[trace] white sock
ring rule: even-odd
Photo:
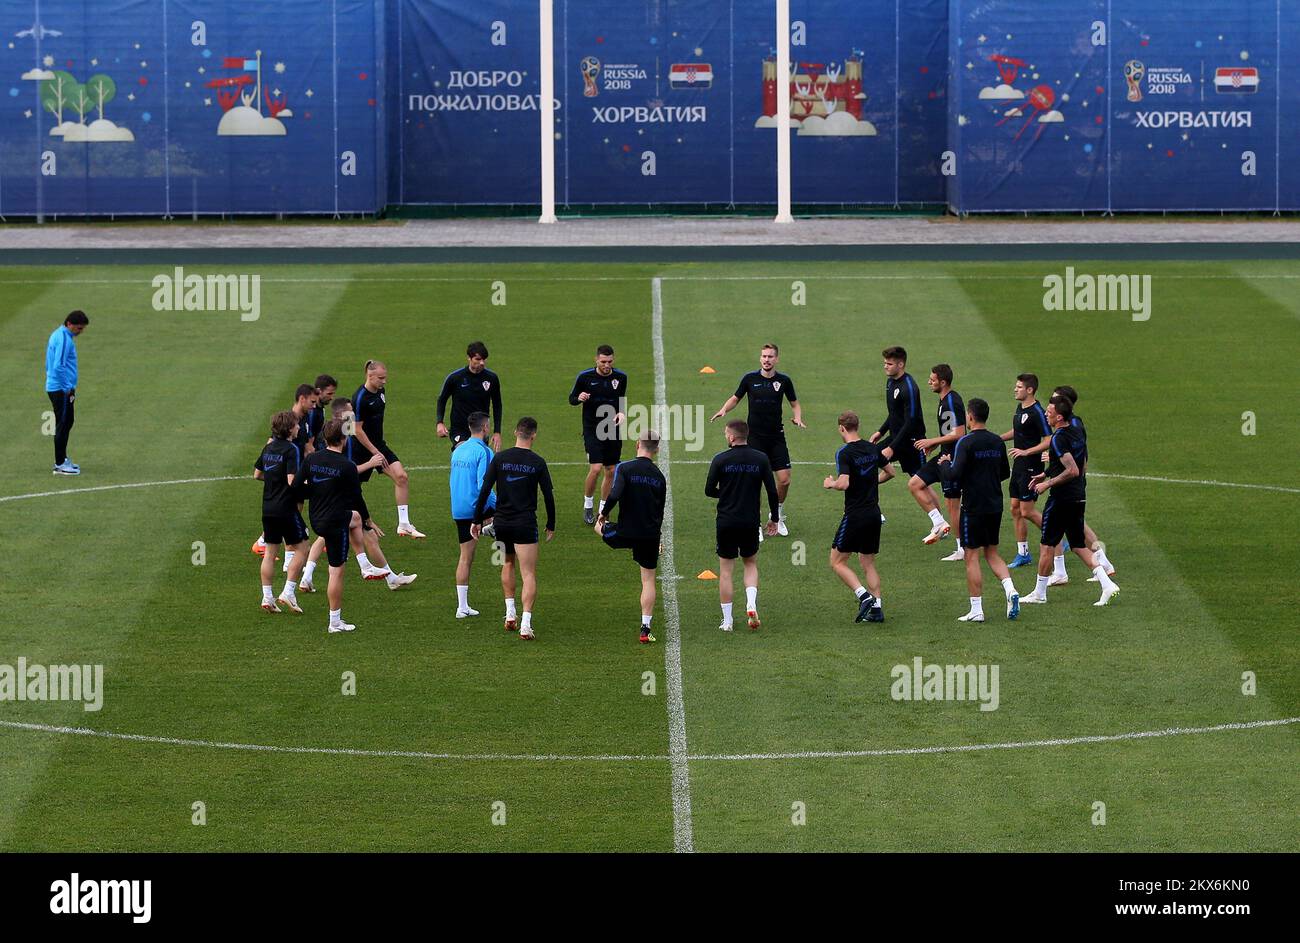
[[[594,507],[594,496],[584,496],[584,509],[590,509]]]
[[[1098,579],[1103,588],[1109,590],[1114,588],[1116,584],[1113,581],[1105,572],[1105,569],[1099,565],[1094,568],[1093,573]]]
[[[1005,593],[1008,599],[1013,595],[1017,593],[1017,591],[1011,578],[1009,577],[1001,581]]]
[[[727,603],[721,603],[721,607],[723,616],[723,621],[730,624],[733,620],[732,615],[732,610],[733,604],[729,602]]]
[[[747,603],[747,610],[752,611],[756,610],[756,604],[758,589],[756,586],[747,586],[745,588]]]
[[[386,572],[385,577],[386,583],[390,586],[397,585],[397,575],[390,569]]]
[[[302,582],[311,582],[317,563],[314,561],[309,560],[305,565],[302,577]]]
[[[295,555],[295,551],[289,550],[286,549],[283,567],[283,571],[287,572]]]
[[[784,510],[784,503],[782,502],[778,504],[778,519],[783,522],[786,518]]]
[[[1028,541],[1022,541],[1017,543],[1017,549],[1018,555],[1028,555],[1029,551],[1029,546]]]
[[[330,625],[339,625],[341,622],[341,609],[339,610],[330,610],[329,615]]]
[[[976,596],[978,597],[969,597],[970,601],[970,609],[971,613],[981,615],[983,614],[982,601],[982,597]]]
[[[874,608],[881,608],[881,597],[876,595],[875,600]]]
[[[1053,575],[1059,577],[1065,577],[1066,575],[1065,559],[1063,555],[1054,556],[1054,570]]]
[[[1046,598],[1048,586],[1050,580],[1049,576],[1037,575],[1035,593],[1038,597]]]
[[[642,624],[643,628],[647,629],[651,626],[652,616],[642,614]]]
[[[963,548],[961,544],[959,537],[958,539],[955,539],[955,552],[962,552]]]
[[[522,613],[521,629],[531,629],[531,620],[532,612],[524,610]]]
[[[372,568],[372,566],[365,552],[356,553],[356,559],[360,568],[364,572]]]
[[[265,600],[269,601],[274,599],[273,589],[272,585],[264,584],[262,585],[264,601]]]
[[[408,525],[410,524],[409,517],[409,505],[398,505],[397,507],[399,526]]]
[[[468,585],[456,585],[458,600],[458,609],[465,610],[469,608],[468,599]]]
[[[938,508],[929,510],[928,514],[934,526],[938,527],[942,526],[945,522],[941,512]]]
[[[505,599],[506,615],[507,618],[512,619],[516,618],[516,600],[512,597]]]
[[[298,584],[297,582],[287,580],[281,595],[287,598],[294,598]]]
[[[856,597],[860,600],[869,593],[864,586],[858,585],[854,591]]]
[[[1099,550],[1094,552],[1094,556],[1096,563],[1100,565],[1107,570],[1113,569],[1113,566],[1107,558],[1104,550]]]
[[[603,498],[599,504],[598,513],[603,514],[606,502]]]

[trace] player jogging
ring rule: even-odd
[[[352,437],[354,460],[367,460],[372,453],[383,457],[378,470],[393,481],[398,515],[397,535],[420,539],[426,536],[412,525],[409,518],[409,478],[401,462],[385,441],[383,428],[386,405],[386,365],[379,361],[366,361],[366,380],[353,395],[354,431]],[[360,481],[365,482],[370,478],[371,470],[361,473]],[[358,452],[357,445],[364,451]]]
[[[515,565],[517,560],[523,583],[522,604],[522,621],[518,623],[519,638],[533,640],[532,613],[536,598],[536,566],[538,557],[537,494],[541,490],[545,503],[547,516],[545,537],[548,542],[554,538],[555,510],[552,482],[546,462],[532,449],[538,430],[537,421],[531,417],[522,417],[515,427],[516,446],[497,453],[489,464],[475,506],[470,536],[477,538],[481,534],[490,492],[496,488],[494,524],[496,539],[504,544],[505,556],[501,579],[506,609],[504,626],[512,632],[516,626],[515,589]]]
[[[273,415],[271,421],[272,440],[264,446],[254,466],[254,478],[263,481],[262,521],[265,544],[272,550],[262,555],[260,566],[262,593],[261,609],[278,614],[282,605],[297,613],[303,612],[296,599],[297,584],[306,562],[307,530],[299,512],[296,488],[303,456],[294,441],[300,422],[293,411],[282,411]],[[286,553],[295,552],[283,590],[277,600],[273,593],[275,550],[282,542],[286,545]]]
[[[718,499],[716,523],[716,548],[719,561],[719,588],[722,613],[721,631],[732,632],[733,568],[737,557],[742,558],[748,628],[753,632],[761,626],[757,611],[758,573],[757,562],[760,503],[763,490],[767,493],[770,515],[766,528],[767,536],[776,536],[779,517],[778,490],[768,455],[748,444],[749,427],[746,422],[735,420],[727,424],[725,432],[728,448],[714,457],[710,465],[705,487],[706,497]]]
[[[998,552],[999,536],[1003,505],[1001,484],[1011,476],[1006,447],[1001,438],[987,429],[989,407],[985,399],[973,398],[968,405],[967,418],[970,431],[963,435],[949,453],[941,456],[944,479],[959,486],[962,493],[959,526],[964,553],[970,610],[957,621],[983,622],[981,554],[1002,585],[1007,602],[1006,615],[1010,621],[1018,617],[1020,600],[1006,564]]]
[[[916,441],[925,438],[925,427],[922,415],[919,389],[913,378],[906,371],[907,353],[903,347],[893,346],[882,350],[883,367],[886,378],[885,396],[888,410],[887,417],[878,430],[871,435],[869,442],[883,445],[882,454],[888,459],[896,462],[909,477],[917,473],[923,464],[924,456],[916,447]],[[894,472],[888,466],[880,470],[879,482],[883,483],[894,477]]]
[[[767,456],[776,481],[779,512],[776,533],[786,537],[789,533],[783,505],[790,486],[792,464],[785,438],[783,424],[782,397],[790,401],[793,425],[806,429],[793,383],[789,376],[778,372],[779,352],[777,344],[764,344],[760,352],[760,368],[743,376],[735,392],[712,417],[710,421],[723,417],[738,405],[739,401],[747,396],[749,401],[748,426],[748,446],[761,452]]]
[[[437,436],[443,438],[450,437],[453,450],[472,435],[467,422],[469,415],[475,412],[487,413],[491,410],[493,425],[491,448],[499,452],[501,445],[502,402],[499,376],[485,367],[489,355],[486,345],[480,341],[473,341],[466,348],[467,365],[446,376],[437,401]],[[447,401],[452,403],[450,430],[444,421]]]
[[[1012,468],[1009,490],[1013,523],[1017,542],[1017,553],[1008,568],[1015,568],[1033,563],[1028,544],[1028,522],[1041,529],[1042,517],[1035,506],[1039,495],[1029,482],[1042,471],[1042,454],[1048,447],[1051,434],[1044,409],[1036,398],[1039,380],[1034,373],[1023,373],[1017,376],[1013,392],[1017,405],[1011,430],[1001,436],[1004,441],[1012,441],[1013,447],[1010,453]]]
[[[835,475],[825,477],[824,488],[844,492],[844,514],[831,545],[829,562],[832,570],[854,593],[859,603],[855,622],[884,622],[881,600],[881,585],[875,562],[879,547],[881,524],[878,500],[878,471],[888,464],[876,445],[860,439],[860,418],[853,411],[845,411],[838,417],[838,432],[844,444],[835,455]],[[854,553],[858,554],[864,579],[859,579],[849,562]]]
[[[655,578],[660,550],[661,531],[667,494],[666,479],[653,460],[659,451],[658,433],[649,430],[637,443],[637,457],[616,466],[610,491],[593,529],[613,549],[630,549],[634,560],[640,568],[641,586],[640,600],[641,608],[640,642],[645,644],[657,641],[651,632],[652,617],[656,598]],[[607,519],[615,509],[622,507],[617,523]]]
[[[962,397],[952,389],[953,370],[948,364],[938,364],[932,368],[928,381],[929,388],[939,396],[937,419],[938,436],[918,440],[916,444],[923,454],[936,447],[938,451],[908,480],[909,489],[923,510],[927,511],[933,525],[930,533],[923,538],[923,543],[931,545],[949,534],[951,527],[945,519],[931,490],[932,484],[939,483],[948,505],[949,519],[956,524],[961,497],[959,483],[944,478],[938,460],[941,455],[950,454],[957,441],[966,433],[966,412]],[[965,559],[959,537],[954,552],[943,559],[947,562]]]
[[[1120,591],[1086,544],[1084,529],[1086,486],[1087,448],[1085,438],[1070,427],[1074,407],[1068,396],[1057,393],[1050,399],[1046,414],[1053,433],[1050,441],[1048,470],[1032,480],[1039,495],[1051,489],[1051,495],[1043,511],[1037,584],[1034,592],[1023,598],[1021,602],[1046,603],[1056,549],[1063,538],[1068,538],[1075,552],[1093,572],[1102,587],[1101,598],[1093,605],[1104,606]]]
[[[595,523],[593,508],[596,482],[603,470],[601,513],[610,494],[614,467],[620,462],[622,446],[621,427],[625,424],[626,416],[620,408],[620,401],[626,401],[627,375],[614,368],[614,351],[610,345],[601,345],[596,349],[595,366],[577,375],[569,397],[569,404],[582,407],[582,431],[589,468],[584,485],[584,522],[589,526]]]
[[[457,528],[459,543],[459,555],[455,576],[458,603],[455,616],[459,619],[479,615],[478,611],[470,607],[468,597],[470,574],[479,540],[471,533],[476,504],[493,452],[486,442],[489,424],[488,414],[474,411],[467,418],[469,438],[455,448],[451,456],[450,477],[450,499],[452,516]],[[485,520],[491,520],[496,496],[489,494],[485,510]]]

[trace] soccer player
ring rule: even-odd
[[[601,345],[596,349],[595,366],[577,375],[569,397],[570,405],[582,407],[582,429],[589,469],[584,486],[584,522],[590,526],[596,522],[593,507],[596,482],[603,470],[601,512],[609,496],[614,469],[621,459],[622,441],[619,428],[626,422],[626,415],[620,408],[620,401],[626,401],[627,375],[614,367],[614,351],[610,345]]]
[[[917,473],[924,461],[924,456],[916,447],[917,440],[924,439],[926,431],[922,414],[919,390],[913,378],[906,371],[907,352],[901,346],[891,346],[882,351],[883,367],[886,378],[885,394],[888,413],[886,419],[869,440],[873,444],[883,444],[882,453],[886,458],[896,462],[909,477]],[[879,483],[883,483],[894,477],[892,469],[887,466],[880,470]]]
[[[829,562],[832,570],[854,593],[859,603],[855,622],[885,622],[881,600],[881,585],[875,562],[879,547],[881,523],[878,501],[878,471],[889,464],[875,445],[860,439],[860,418],[853,411],[845,411],[838,417],[838,432],[844,444],[835,455],[836,474],[825,478],[824,489],[844,491],[844,514],[831,545]],[[849,562],[854,553],[858,554],[863,576],[860,580]]]
[[[651,632],[652,618],[656,597],[655,579],[660,549],[661,531],[667,494],[666,479],[653,460],[659,451],[659,435],[653,431],[648,431],[637,443],[637,458],[615,466],[612,487],[593,528],[609,547],[616,549],[630,549],[634,560],[640,568],[641,584],[641,612],[640,643],[647,644],[657,641]],[[622,505],[618,522],[608,520],[615,508]]]
[[[719,586],[722,614],[721,631],[732,632],[733,569],[736,557],[742,558],[748,628],[755,632],[761,625],[757,612],[758,573],[757,562],[760,503],[762,491],[766,490],[771,518],[766,526],[767,537],[776,536],[779,517],[778,489],[767,454],[748,444],[749,428],[745,421],[733,420],[727,424],[725,432],[728,449],[717,454],[711,462],[705,486],[705,496],[718,499],[716,526],[716,548],[719,561]]]
[[[939,483],[947,502],[950,520],[956,523],[961,497],[959,485],[944,478],[938,460],[942,454],[950,454],[957,441],[966,433],[966,413],[962,397],[952,389],[953,371],[949,364],[938,364],[932,368],[928,381],[929,388],[939,396],[938,415],[938,433],[937,437],[919,439],[915,445],[924,454],[937,446],[938,450],[908,481],[909,489],[919,505],[927,512],[932,522],[932,529],[922,542],[931,545],[950,533],[950,525],[944,518],[931,489],[932,484]],[[959,537],[955,551],[943,559],[948,562],[965,559]]]
[[[518,624],[520,639],[532,640],[535,636],[532,624],[532,612],[536,598],[536,566],[538,557],[537,492],[541,491],[545,502],[547,517],[544,539],[553,540],[555,528],[555,509],[552,482],[546,462],[532,449],[539,425],[533,417],[522,417],[515,427],[516,446],[497,453],[489,464],[475,506],[470,536],[477,538],[481,534],[490,493],[495,486],[497,496],[494,525],[496,539],[504,544],[505,558],[501,577],[506,609],[504,623],[506,630],[513,631]],[[517,623],[515,602],[515,568],[516,560],[523,580],[522,621]]]
[[[499,376],[485,367],[489,351],[482,341],[473,341],[466,348],[467,366],[454,371],[446,377],[437,401],[437,437],[444,438],[450,436],[453,449],[471,436],[467,417],[474,412],[492,413],[493,427],[491,446],[494,452],[501,449],[502,402]],[[444,421],[446,404],[450,398],[452,405],[450,431]]]
[[[1012,429],[1000,437],[1005,441],[1011,441],[1013,445],[1010,455],[1013,462],[1009,489],[1013,522],[1017,544],[1017,553],[1008,568],[1015,568],[1033,563],[1028,544],[1028,522],[1032,522],[1036,528],[1041,528],[1042,518],[1036,507],[1038,494],[1029,481],[1042,471],[1042,454],[1048,447],[1051,434],[1044,409],[1036,398],[1039,380],[1033,372],[1019,374],[1012,392],[1017,403]]]
[[[83,311],[75,310],[68,315],[62,325],[53,331],[47,342],[46,361],[46,392],[53,408],[55,422],[53,475],[80,475],[80,468],[67,457],[67,447],[71,429],[74,423],[74,404],[78,376],[77,353],[74,339],[83,332],[90,320]]]
[[[296,420],[296,429],[293,441],[298,450],[299,462],[314,449],[312,429],[310,418],[316,407],[317,401],[317,390],[313,385],[301,384],[296,388],[294,405],[291,410]],[[251,548],[253,553],[260,556],[264,554],[266,543],[264,533],[254,543]],[[287,573],[290,568],[295,550],[286,549],[283,571]]]
[[[1032,483],[1040,495],[1050,489],[1051,495],[1042,513],[1043,519],[1040,542],[1040,555],[1036,590],[1020,601],[1031,603],[1046,603],[1056,549],[1063,537],[1070,539],[1072,548],[1092,571],[1102,586],[1102,595],[1095,605],[1104,607],[1119,590],[1086,544],[1084,533],[1084,519],[1086,492],[1087,447],[1085,438],[1070,427],[1074,405],[1067,396],[1057,393],[1051,397],[1046,413],[1053,434],[1050,441],[1048,470],[1034,478]]]
[[[386,398],[385,394],[387,375],[385,363],[371,360],[366,363],[366,380],[353,395],[354,429],[352,440],[356,456],[363,461],[372,453],[383,456],[378,470],[393,481],[398,515],[397,535],[421,539],[426,536],[412,525],[409,518],[409,477],[401,462],[385,441],[383,431]],[[361,472],[361,482],[369,480],[372,471]]]
[[[489,417],[485,412],[473,412],[466,419],[471,436],[463,442],[464,448],[456,447],[452,453],[450,472],[450,497],[452,517],[457,528],[459,541],[459,557],[455,574],[458,603],[456,614],[457,619],[480,615],[478,611],[470,607],[468,597],[470,574],[479,539],[471,535],[475,507],[493,452],[485,441],[488,433]],[[489,494],[485,510],[489,521],[495,504],[495,495]]]
[[[294,440],[298,432],[299,420],[295,412],[287,410],[273,414],[271,421],[272,438],[264,447],[254,466],[254,478],[264,482],[262,512],[264,543],[272,552],[263,554],[260,567],[262,588],[261,609],[278,614],[282,605],[297,613],[303,612],[296,599],[296,588],[306,560],[307,530],[299,512],[295,489],[303,456]],[[286,546],[286,554],[294,553],[284,588],[277,600],[272,593],[276,549],[283,542]]]
[[[324,424],[326,420],[325,407],[334,398],[337,391],[337,381],[330,375],[322,373],[316,377],[314,383],[316,390],[316,404],[310,412],[310,426],[313,431],[313,449],[325,448],[322,434]]]
[[[724,416],[737,406],[741,398],[749,397],[749,411],[747,420],[749,447],[760,451],[767,457],[775,477],[778,495],[779,516],[775,533],[785,537],[789,533],[783,505],[790,485],[792,467],[783,427],[782,397],[790,401],[793,424],[800,428],[806,428],[793,383],[789,376],[778,372],[779,352],[777,344],[764,344],[760,352],[760,369],[743,375],[735,392],[711,418],[711,422]]]
[[[983,622],[981,554],[1001,583],[1006,597],[1006,614],[1009,621],[1018,618],[1020,598],[1010,577],[1008,568],[997,550],[1002,514],[1002,484],[1011,474],[1006,447],[1001,438],[987,429],[989,406],[985,400],[973,397],[968,406],[967,416],[969,431],[960,438],[950,452],[941,456],[944,479],[959,485],[962,493],[959,526],[965,562],[970,608],[958,621]]]
[[[1115,568],[1107,558],[1105,545],[1085,521],[1084,526],[1084,534],[1087,545],[1092,551],[1109,576],[1113,578],[1115,574]],[[1068,576],[1065,568],[1064,545],[1058,548],[1054,563],[1054,572],[1051,585],[1059,585],[1068,583]],[[1087,441],[1087,432],[1083,421],[1076,412],[1071,419],[1071,429],[1083,439],[1085,446]],[[1077,407],[1078,393],[1072,386],[1060,386],[1053,391],[1065,396],[1070,400],[1072,407]],[[1097,582],[1096,577],[1090,577],[1088,582]]]
[[[361,541],[361,515],[355,510],[361,499],[357,466],[343,455],[344,442],[343,423],[332,418],[323,429],[326,448],[307,457],[302,466],[302,487],[308,503],[312,530],[325,539],[329,566],[329,578],[327,592],[329,608],[328,633],[352,632],[356,627],[342,620],[342,602],[345,565],[350,544]]]

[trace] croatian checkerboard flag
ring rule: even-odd
[[[1258,69],[1251,67],[1228,67],[1215,69],[1215,90],[1219,93],[1252,93],[1257,92],[1259,85]]]
[[[670,72],[670,88],[677,89],[710,88],[713,80],[713,72],[710,64],[704,63],[681,63],[671,65]]]

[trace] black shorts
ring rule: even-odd
[[[999,536],[1002,511],[990,512],[971,512],[963,507],[960,512],[959,525],[959,532],[962,548],[996,547],[999,542]]]
[[[308,539],[307,528],[299,513],[295,512],[291,515],[263,515],[262,520],[264,540],[266,544],[277,545],[283,542],[287,545],[292,546],[299,544]]]
[[[373,443],[376,447],[375,451],[361,459],[357,464],[363,464],[371,458],[375,453],[383,454],[389,464],[400,462],[398,456],[387,446],[386,442],[382,441],[378,443]],[[365,471],[359,472],[359,480],[363,482],[368,481],[374,472],[384,473],[382,468],[372,468]]]
[[[722,559],[750,558],[756,555],[759,547],[758,526],[735,526],[718,524],[716,528],[716,544],[717,556]]]
[[[619,534],[615,524],[606,524],[602,537],[607,546],[616,549],[631,549],[634,561],[643,568],[653,570],[657,568],[658,563],[660,542],[658,538],[625,537]]]
[[[599,438],[595,430],[584,430],[584,445],[587,459],[590,464],[598,464],[608,467],[616,465],[620,462],[621,458],[623,442],[621,438],[610,440]]]
[[[318,522],[313,520],[312,527],[319,536],[325,539],[328,565],[332,567],[343,567],[348,560],[350,545],[349,541],[350,513],[347,517],[339,518],[328,521]]]
[[[458,540],[461,545],[474,539],[470,533],[470,528],[473,523],[473,519],[454,519],[454,523],[456,524],[458,533]]]
[[[944,481],[942,473],[943,467],[939,463],[937,457],[927,461],[914,474],[929,487],[939,482],[943,495],[947,498],[961,498],[960,483]]]
[[[876,554],[879,550],[881,526],[879,509],[843,517],[831,545],[832,549],[845,553]]]
[[[496,540],[503,544],[506,554],[511,555],[515,554],[515,545],[520,544],[524,545],[535,544],[539,543],[539,533],[536,525],[528,526],[518,526],[497,524],[495,528]]]
[[[768,458],[773,471],[788,470],[792,465],[785,437],[783,432],[773,435],[756,434],[751,431],[748,441],[750,446],[764,453]]]
[[[1042,522],[1040,543],[1045,546],[1057,547],[1061,542],[1062,537],[1068,538],[1071,547],[1087,547],[1084,528],[1085,501],[1059,501],[1050,495],[1042,513]]]
[[[1031,479],[1043,471],[1043,466],[1040,458],[1033,459],[1017,458],[1013,464],[1008,489],[1011,498],[1021,501],[1036,502],[1039,496],[1030,483]]]
[[[450,440],[453,452],[457,446],[465,441],[470,437],[470,433],[468,427],[463,427],[459,428],[450,428],[449,431]]]
[[[890,443],[888,447],[892,448],[894,452],[893,461],[897,462],[903,471],[910,476],[918,473],[925,461],[924,454],[916,448],[914,442],[896,444]]]

